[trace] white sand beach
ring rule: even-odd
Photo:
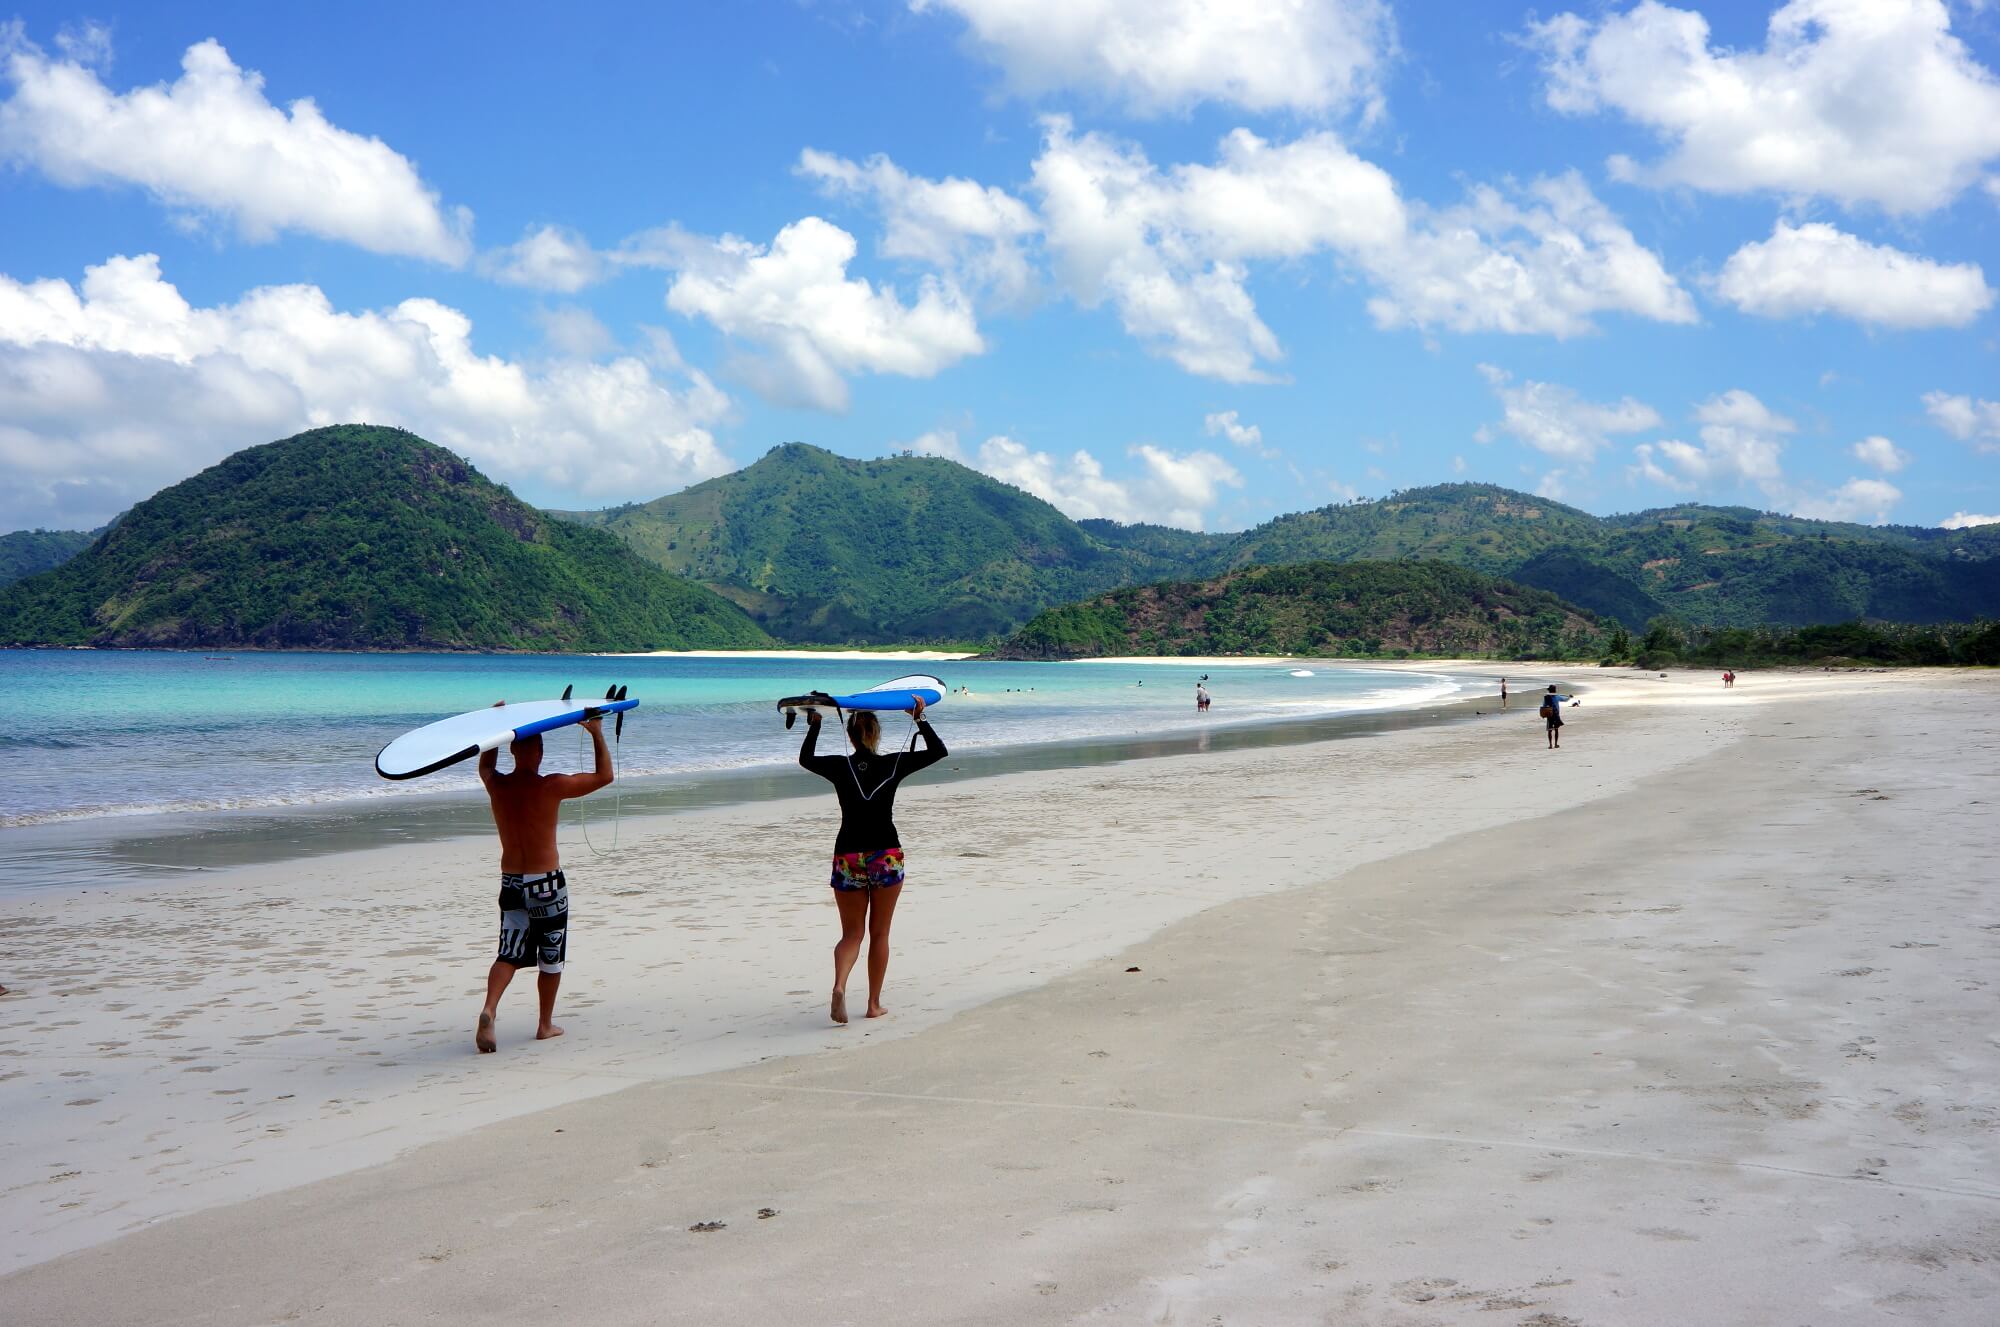
[[[2000,1321],[2000,895],[2000,676],[1989,672],[1749,673],[1729,692],[1710,674],[1516,666],[1513,711],[1349,740],[904,788],[897,805],[912,872],[897,919],[888,1018],[835,1027],[824,1018],[834,917],[823,875],[836,817],[831,796],[625,822],[617,850],[595,857],[564,835],[575,908],[557,1041],[535,1043],[526,981],[503,1004],[499,1055],[475,1056],[470,1036],[494,929],[491,846],[476,840],[395,847],[146,887],[5,898],[0,1010],[0,1323],[385,1322],[1715,1324]],[[1587,686],[1558,752],[1545,751],[1529,681]]]

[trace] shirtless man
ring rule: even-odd
[[[478,1018],[475,1043],[482,1054],[496,1051],[495,1020],[498,1002],[519,968],[537,964],[539,1008],[538,1040],[561,1036],[564,1030],[551,1021],[565,959],[568,912],[567,883],[559,864],[556,837],[557,817],[561,801],[586,795],[613,782],[612,756],[602,736],[600,718],[582,723],[594,745],[595,769],[590,774],[539,774],[543,745],[539,735],[512,742],[513,771],[500,774],[496,750],[482,754],[478,771],[488,794],[501,845],[500,932],[498,957],[489,970],[485,1004]]]

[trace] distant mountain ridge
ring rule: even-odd
[[[91,544],[100,532],[34,529],[0,534],[0,587],[63,564]]]
[[[342,425],[247,449],[133,507],[97,542],[59,567],[0,589],[0,643],[137,646],[488,650],[632,650],[766,645],[770,638],[727,600],[650,565],[609,535],[550,519],[445,450],[400,429]]]
[[[1407,654],[1596,657],[1605,638],[1602,624],[1550,593],[1438,561],[1369,562],[1363,561],[1250,566],[1202,580],[1169,582],[1123,589],[1041,613],[993,651],[996,657],[1011,659],[1067,659],[1124,655],[1268,654],[1366,656]]]
[[[781,638],[815,642],[968,639],[1008,632],[1042,609],[1128,585],[1309,561],[1437,560],[1551,591],[1580,607],[1637,629],[1661,614],[1704,626],[1803,625],[1868,618],[1930,623],[2000,614],[2000,527],[1966,530],[1866,526],[1691,504],[1608,518],[1489,483],[1442,484],[1288,514],[1239,533],[1206,533],[1097,519],[1071,521],[1047,502],[949,460],[908,456],[856,462],[804,444],[787,444],[744,469],[642,505],[558,515],[615,532],[645,557],[725,593]]]
[[[802,444],[785,444],[743,469],[652,501],[589,512],[537,512],[447,452],[399,430],[343,425],[245,451],[142,504],[96,535],[41,531],[0,536],[0,568],[60,563],[0,589],[0,642],[478,649],[608,649],[799,643],[877,643],[1000,639],[1045,610],[1131,586],[1206,581],[1255,566],[1386,561],[1449,564],[1550,592],[1582,610],[1636,630],[1665,614],[1699,628],[1822,625],[1862,618],[1920,624],[2000,616],[2000,525],[1962,530],[1864,526],[1692,503],[1608,518],[1495,485],[1453,482],[1284,515],[1237,533],[1071,518],[1036,496],[947,459],[906,455],[861,462]]]
[[[1117,586],[1171,574],[1181,565],[1180,531],[1161,531],[1172,552],[1105,540],[1037,497],[949,460],[913,455],[861,462],[801,443],[781,445],[743,469],[646,503],[553,515],[616,534],[646,559],[718,590],[783,640],[820,643],[982,639],[1008,631],[1044,607]]]
[[[1222,567],[1318,559],[1433,557],[1551,590],[1583,607],[1639,628],[1654,615],[1673,614],[1706,626],[1803,625],[1867,617],[1914,622],[1964,620],[2000,613],[2000,529],[1952,531],[1914,527],[1874,527],[1695,504],[1602,518],[1556,502],[1492,485],[1467,483],[1406,490],[1379,501],[1336,505],[1277,518],[1238,536],[1219,554]]]

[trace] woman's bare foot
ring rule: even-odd
[[[831,1019],[838,1024],[846,1024],[849,1020],[846,1012],[844,991],[836,990],[831,993]]]
[[[536,1040],[543,1040],[555,1038],[564,1035],[564,1030],[559,1026],[550,1024],[539,1028],[536,1034]]]
[[[493,1015],[483,1012],[479,1016],[475,1036],[475,1043],[479,1053],[493,1053],[498,1049],[494,1033],[494,1020]]]
[[[884,1016],[889,1012],[881,1004],[871,1001],[866,1014],[867,1018],[876,1018]]]

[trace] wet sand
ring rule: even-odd
[[[815,879],[833,821],[817,801],[678,816],[579,869],[564,1039],[534,1045],[526,990],[503,1006],[501,1055],[477,1059],[468,1045],[491,908],[480,867],[451,845],[322,859],[180,890],[7,903],[13,946],[0,1063],[10,1114],[0,1206],[15,1266],[82,1249],[0,1280],[0,1319],[37,1322],[654,1321],[1689,1322],[1990,1321],[2000,1303],[2000,1064],[1989,987],[2000,967],[2000,848],[1989,826],[2000,779],[2000,677],[1933,674],[1747,675],[1741,685],[1601,675],[1554,755],[1529,708],[1507,721],[907,790],[899,810],[913,864],[885,1021],[823,1024],[831,909]]]

